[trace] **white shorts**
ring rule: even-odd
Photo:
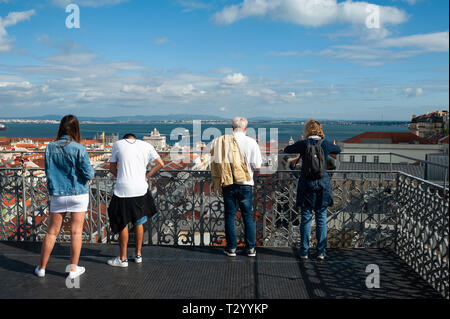
[[[50,196],[50,212],[53,213],[78,212],[86,212],[88,208],[89,202],[89,194],[80,194],[82,195],[59,196]]]

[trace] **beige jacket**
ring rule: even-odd
[[[211,147],[211,172],[213,184],[213,190],[221,193],[222,187],[234,184],[236,182],[250,181],[251,178],[248,169],[244,155],[237,142],[233,134],[225,135],[214,140]]]

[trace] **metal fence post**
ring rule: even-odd
[[[400,173],[397,173],[396,180],[396,186],[394,194],[393,193],[394,198],[393,202],[396,204],[391,204],[391,206],[393,210],[395,223],[394,224],[394,252],[398,254],[398,225],[400,221],[399,210],[399,202],[400,180]]]
[[[393,169],[392,158],[392,153],[389,153],[390,157],[390,170],[392,173]]]
[[[26,192],[26,187],[25,174],[23,171],[22,176],[22,199],[23,217],[23,223],[22,227],[24,234],[22,240],[26,240],[26,235],[27,221],[27,217]]]
[[[100,182],[101,181],[97,180],[96,190],[97,204],[97,243],[102,243],[102,232],[103,232],[101,220],[101,207],[100,188]]]

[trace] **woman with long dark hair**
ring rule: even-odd
[[[302,165],[298,184],[296,204],[301,210],[301,223],[300,227],[301,243],[299,254],[301,259],[308,259],[308,254],[310,246],[310,239],[312,218],[313,210],[315,213],[317,246],[316,249],[318,259],[322,260],[326,257],[327,231],[327,208],[333,205],[333,193],[329,175],[326,171],[326,160],[329,154],[337,154],[341,152],[340,147],[326,139],[323,130],[322,125],[314,119],[309,119],[305,125],[305,131],[306,139],[301,140],[292,145],[286,147],[284,153],[294,153],[299,154],[302,159]],[[313,146],[320,156],[316,156],[319,160],[311,158]],[[311,167],[312,160],[319,165],[323,168],[317,166]]]
[[[85,268],[78,266],[82,243],[82,234],[85,216],[89,202],[89,188],[88,181],[94,178],[94,171],[90,163],[87,151],[80,143],[81,137],[78,119],[72,115],[66,115],[61,120],[56,140],[48,144],[45,153],[45,170],[47,181],[47,188],[50,199],[50,205],[49,224],[42,248],[40,263],[35,270],[35,274],[40,277],[45,277],[45,269],[67,212],[71,214],[71,249],[69,279],[76,278],[85,272]]]

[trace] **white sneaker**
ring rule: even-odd
[[[323,261],[325,259],[326,255],[323,253],[317,256],[318,259]]]
[[[70,271],[68,277],[69,279],[73,279],[80,276],[85,272],[85,268],[80,266],[77,266],[76,270],[74,271]]]
[[[250,248],[252,249],[248,249],[247,252],[247,256],[251,257],[255,257],[256,255],[256,249],[254,248]]]
[[[128,261],[126,258],[123,262],[120,258],[121,257],[118,257],[111,259],[106,262],[111,266],[120,267],[128,267]]]
[[[38,267],[37,265],[34,272],[36,276],[37,274],[37,276],[43,278],[41,277],[45,277],[45,269],[39,269],[39,265]]]
[[[223,251],[227,256],[234,257],[236,256],[236,249],[234,248],[230,248],[226,247]]]
[[[135,263],[142,263],[142,256],[140,255],[135,255],[134,259]]]

